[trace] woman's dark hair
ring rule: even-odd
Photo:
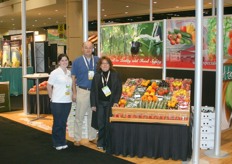
[[[69,62],[69,58],[67,54],[60,54],[57,58],[57,62],[59,63],[62,58],[65,57],[66,57]]]
[[[97,66],[97,71],[101,71],[101,68],[100,67],[104,59],[105,60],[106,60],[110,67],[109,71],[110,70],[111,71],[115,71],[114,67],[113,69],[113,64],[110,58],[106,56],[102,56],[99,60]]]

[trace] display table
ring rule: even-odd
[[[169,159],[187,161],[188,158],[191,158],[192,152],[192,141],[191,126],[179,125],[164,124],[150,123],[142,123],[120,122],[111,122],[112,151],[112,154],[119,155],[135,157],[134,156],[140,157],[161,158],[168,160]]]
[[[9,81],[10,85],[10,95],[18,96],[19,95],[23,94],[22,75],[22,67],[18,68],[0,68],[0,82]],[[30,89],[33,85],[33,80],[28,80],[27,90],[28,89]],[[33,74],[33,68],[31,67],[27,67],[27,73],[31,74],[32,72]]]
[[[46,78],[47,78],[50,76],[46,73],[36,73],[34,74],[28,74],[24,76],[24,78],[31,79],[37,80],[36,81],[36,96],[37,112],[37,118],[33,120],[36,120],[40,118],[40,107],[39,92],[39,79]]]

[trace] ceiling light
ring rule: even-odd
[[[176,8],[179,8],[179,6],[176,6]]]
[[[51,20],[51,18],[47,18],[50,20]]]
[[[103,13],[105,10],[106,9],[102,9]]]
[[[15,26],[15,24],[11,24],[14,26]]]
[[[33,20],[36,22],[37,22],[37,20]]]
[[[55,10],[55,12],[58,12],[58,10]]]
[[[155,1],[152,3],[157,4],[157,2]]]
[[[104,17],[107,17],[107,15],[104,15]]]
[[[125,14],[128,14],[128,12],[125,12]]]
[[[124,7],[129,8],[128,4],[127,6]]]
[[[38,13],[38,15],[41,15],[41,13]]]
[[[10,19],[13,21],[14,21],[14,18]]]

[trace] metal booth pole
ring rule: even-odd
[[[27,74],[27,57],[26,53],[27,55],[26,46],[26,0],[22,0],[21,3],[21,19],[22,35],[22,51],[23,49],[22,56],[22,77],[24,76]],[[23,86],[23,112],[24,114],[28,114],[27,101],[27,79],[23,78],[22,78]]]
[[[101,0],[97,0],[97,33],[98,39],[97,43],[98,41],[97,47],[98,57],[101,57],[101,44],[100,46],[101,42],[101,31],[100,33],[101,25]]]
[[[221,116],[222,100],[222,96],[223,70],[223,19],[224,11],[223,13],[224,7],[224,0],[217,0],[217,37],[216,52],[217,57],[216,58],[216,88],[215,99],[216,97],[215,112],[216,119],[215,126],[215,132],[214,149],[212,150],[205,151],[205,154],[210,157],[215,158],[223,158],[228,156],[228,153],[221,151],[220,152],[221,140]]]
[[[201,116],[202,96],[202,56],[203,38],[202,40],[203,34],[203,1],[201,0],[196,0],[196,46],[195,63],[195,67],[194,94],[194,123],[193,128],[194,126],[193,139],[193,152],[192,163],[194,164],[198,164],[199,162],[199,154],[200,136],[200,132]]]

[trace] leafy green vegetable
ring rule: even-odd
[[[228,108],[229,106],[229,108],[232,112],[232,81],[230,81],[226,89],[225,97],[225,101]]]

